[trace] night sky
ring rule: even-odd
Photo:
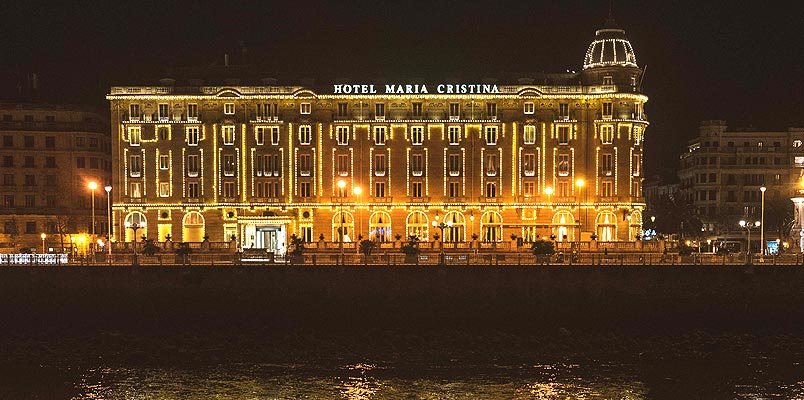
[[[433,81],[455,78],[466,81],[487,77],[514,77],[542,71],[580,70],[585,52],[609,12],[609,1],[562,0],[558,1],[305,1],[135,2],[7,2],[2,6],[3,22],[0,26],[0,72],[3,76],[2,98],[15,100],[15,82],[33,72],[38,73],[41,101],[85,104],[106,109],[105,96],[111,85],[126,85],[167,76],[171,68],[223,64],[223,54],[231,54],[231,63],[249,63],[265,69],[265,77],[319,78],[346,77],[359,81],[380,78],[423,78]],[[672,173],[685,142],[696,134],[700,120],[723,119],[733,128],[752,126],[759,130],[784,129],[789,126],[804,126],[804,82],[799,71],[804,60],[804,2],[790,8],[763,2],[743,3],[727,1],[686,2],[618,0],[612,6],[616,21],[625,30],[636,52],[638,65],[647,67],[643,87],[650,100],[645,110],[651,123],[646,140],[646,170],[648,175]]]

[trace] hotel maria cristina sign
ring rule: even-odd
[[[425,84],[387,84],[383,85],[365,84],[337,84],[333,86],[333,93],[335,94],[499,94],[500,90],[496,84],[446,84],[442,83],[429,86]],[[380,93],[378,87],[384,91]]]

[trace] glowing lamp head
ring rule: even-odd
[[[88,185],[89,189],[93,190],[93,191],[97,189],[98,185],[97,186],[97,182],[91,181]]]
[[[453,225],[453,221],[449,220],[448,222],[447,220],[447,225],[448,227],[452,227]]]
[[[754,227],[758,227],[762,224],[761,223],[760,221],[755,221],[754,225],[756,226]]]
[[[545,189],[545,193],[548,195],[552,195],[553,193],[553,188],[551,187],[546,187]]]
[[[131,227],[131,223],[129,221],[125,221],[124,224],[124,225],[126,228],[130,228]]]
[[[342,189],[346,186],[346,182],[344,180],[340,180],[337,182],[337,186]]]
[[[362,188],[358,186],[354,188],[354,192],[356,195],[360,195],[362,192]]]
[[[433,227],[437,227],[437,224],[435,220],[433,221],[431,222],[433,223],[431,223]]]
[[[112,189],[112,186],[105,186],[104,188],[107,193],[110,193]]]
[[[766,187],[762,186],[761,188],[760,186],[760,191],[764,193],[766,191]]]
[[[741,220],[740,219],[739,224],[741,227],[745,227],[746,226],[746,222],[745,220]]]
[[[42,240],[43,240],[48,236],[44,233],[40,233],[42,234],[40,236]]]
[[[582,179],[577,179],[576,182],[576,186],[580,188],[581,188],[585,185],[585,181]]]

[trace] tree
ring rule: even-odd
[[[788,236],[793,225],[794,221],[794,207],[791,201],[782,197],[774,197],[769,199],[766,196],[764,217],[766,237],[770,235],[777,236],[780,238]]]
[[[376,246],[377,246],[375,242],[371,240],[366,239],[360,241],[359,250],[364,256],[370,256],[371,253]]]
[[[420,253],[420,249],[419,245],[420,239],[416,235],[412,235],[408,237],[408,242],[401,246],[401,250],[405,255],[405,263],[411,264],[414,263],[418,263],[418,257]]]

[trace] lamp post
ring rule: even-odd
[[[444,229],[447,227],[452,227],[454,223],[450,220],[445,223],[444,221],[438,222],[432,220],[432,226],[440,229],[441,233],[441,243],[439,257],[439,265],[445,265],[445,256],[443,244],[444,238]]]
[[[41,233],[40,238],[41,236],[42,244],[42,254],[45,254],[45,240],[47,236],[45,233]]]
[[[110,193],[112,189],[112,186],[108,185],[104,187],[107,194],[107,220],[108,218],[107,234],[109,263],[111,263],[112,245],[111,246],[112,230],[112,219],[111,204],[111,200]]]
[[[134,253],[132,265],[137,266],[138,265],[137,242],[137,230],[146,228],[145,222],[139,223],[141,224],[136,223],[132,224],[130,222],[126,221],[124,224],[127,229],[132,229],[133,233],[133,249]]]
[[[339,225],[340,223],[339,232],[339,246],[341,265],[344,265],[344,253],[343,242],[344,238],[343,225],[344,221],[343,208],[343,190],[347,183],[343,180],[338,180],[337,185],[340,189],[338,193],[340,199],[339,206]]]
[[[95,204],[94,199],[95,191],[98,186],[97,182],[92,181],[87,185],[91,191],[91,235],[91,239],[90,248],[92,252],[93,258],[94,260],[95,254],[94,247],[96,238],[95,237]]]
[[[357,209],[358,213],[358,218],[357,222],[356,227],[361,227],[362,221],[362,211],[358,209],[359,205],[359,197],[362,192],[362,188],[359,186],[355,186],[357,187],[354,187],[353,191],[356,196],[355,208]],[[359,234],[356,228],[354,233],[359,235]],[[357,245],[358,250],[359,252],[359,248]]]
[[[751,255],[750,242],[750,232],[752,227],[760,227],[761,223],[760,221],[755,221],[753,225],[751,223],[744,220],[740,220],[739,225],[747,230],[747,241],[746,260],[746,264],[749,265],[752,263]]]
[[[761,246],[760,261],[764,263],[764,255],[766,246],[764,239],[764,210],[765,198],[766,186],[760,187],[761,195],[761,220],[760,231],[761,237],[760,241]]]
[[[578,227],[577,240],[576,238],[577,244],[577,253],[580,262],[581,242],[582,220],[580,216],[580,196],[583,188],[585,184],[584,180],[580,178],[576,180],[576,185],[578,188],[577,205],[578,203]]]

